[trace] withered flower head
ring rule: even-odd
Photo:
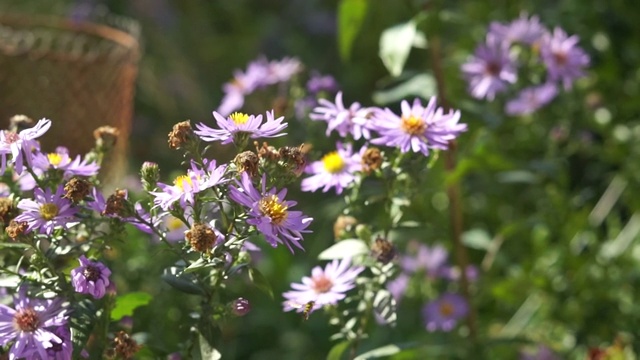
[[[135,354],[141,349],[141,345],[138,345],[137,343],[130,335],[123,331],[119,331],[112,342],[111,347],[105,351],[105,357],[111,359],[132,359]]]
[[[131,215],[131,211],[127,197],[127,190],[116,189],[116,190],[106,201],[106,206],[101,215],[116,215],[122,217],[127,217]]]
[[[186,120],[178,123],[174,125],[171,131],[168,136],[168,142],[170,149],[174,150],[179,149],[188,143],[192,139],[194,135],[193,130],[190,124],[190,120]]]
[[[81,178],[75,177],[66,182],[64,188],[65,194],[63,197],[71,200],[76,203],[83,199],[90,193],[92,185],[88,180]]]
[[[8,225],[5,229],[5,231],[10,238],[14,240],[20,236],[20,235],[24,234],[28,227],[28,223],[25,221],[21,222],[17,222],[13,220],[11,220]]]
[[[296,176],[301,175],[306,165],[306,155],[310,148],[310,146],[306,144],[303,144],[297,147],[292,147],[286,146],[279,149],[279,155],[282,161],[286,163],[287,167],[291,169]]]
[[[253,141],[256,148],[256,151],[259,157],[268,161],[275,161],[279,160],[280,156],[278,151],[275,147],[268,145],[268,143],[267,142],[263,142],[261,146],[260,145],[257,141]]]
[[[394,245],[386,239],[379,236],[372,245],[371,248],[372,255],[380,262],[384,264],[388,263],[394,259],[396,255],[396,250]]]
[[[0,222],[4,224],[8,224],[9,220],[13,218],[15,214],[15,210],[16,210],[12,199],[4,197],[0,198]]]
[[[110,149],[114,147],[120,134],[119,130],[117,128],[110,126],[101,126],[94,130],[93,134],[96,141],[96,146],[100,149]]]
[[[9,130],[12,132],[17,133],[27,128],[31,128],[35,125],[35,121],[27,116],[25,115],[19,114],[11,117],[10,122]]]
[[[206,253],[210,252],[216,241],[219,238],[212,228],[206,224],[199,223],[195,223],[185,234],[186,239],[194,250],[200,252]]]
[[[380,149],[374,147],[370,147],[365,150],[365,152],[362,157],[363,170],[366,174],[370,174],[373,171],[377,170],[381,166],[383,159]]]
[[[341,239],[347,230],[348,232],[350,228],[358,223],[357,219],[351,216],[345,215],[340,215],[336,220],[333,227],[334,235],[336,239]]]
[[[257,176],[258,172],[259,158],[254,152],[250,151],[244,151],[236,156],[233,160],[237,167],[240,172],[246,172],[252,177]]]

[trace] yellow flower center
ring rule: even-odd
[[[174,181],[174,185],[178,187],[182,190],[184,191],[185,189],[185,185],[187,185],[192,186],[193,184],[191,178],[187,175],[179,175]]]
[[[328,172],[333,174],[338,173],[344,169],[345,163],[341,156],[340,156],[336,150],[326,155],[322,159],[323,165]]]
[[[56,153],[51,153],[47,154],[48,161],[49,161],[51,165],[56,166],[57,166],[61,163],[62,159],[62,157],[60,154]]]
[[[453,305],[447,302],[443,302],[440,306],[439,310],[440,310],[441,315],[442,315],[445,317],[449,317],[452,315],[453,315],[455,309]]]
[[[59,209],[54,203],[46,203],[41,206],[39,210],[42,217],[44,219],[48,221],[52,219],[56,216],[58,215]]]
[[[407,118],[403,116],[401,119],[402,123],[401,126],[404,131],[409,134],[415,136],[423,134],[427,127],[427,124],[420,118],[412,115]]]
[[[272,195],[267,197],[262,198],[259,202],[259,209],[263,215],[267,216],[271,219],[274,224],[278,225],[282,223],[287,218],[288,214],[287,210],[287,206],[282,203],[276,195]]]
[[[179,229],[184,225],[181,220],[175,217],[171,217],[167,222],[166,227],[171,231]]]
[[[234,113],[230,115],[230,119],[236,124],[238,125],[245,124],[249,119],[249,115],[243,113],[235,112]]]

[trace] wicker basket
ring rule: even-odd
[[[126,171],[127,145],[131,126],[135,81],[139,56],[138,25],[132,20],[110,16],[108,24],[100,23],[78,22],[67,18],[28,14],[1,14],[0,19],[0,124],[6,129],[10,117],[16,114],[24,114],[36,120],[45,117],[52,120],[52,128],[41,139],[44,150],[50,150],[60,145],[67,146],[72,154],[84,154],[94,145],[93,130],[101,125],[109,125],[119,128],[121,136],[114,151],[104,164],[109,179],[113,180]]]

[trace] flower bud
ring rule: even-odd
[[[98,150],[106,151],[112,149],[115,145],[120,134],[118,129],[114,127],[110,126],[103,126],[94,130],[93,134],[96,141],[96,146]]]
[[[145,190],[148,191],[152,191],[155,189],[156,185],[160,178],[160,172],[158,164],[153,162],[143,162],[140,172],[141,176],[141,181]]]
[[[241,297],[234,300],[231,304],[231,310],[233,314],[240,317],[245,315],[250,312],[251,308],[250,304],[248,300]]]

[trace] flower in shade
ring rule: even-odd
[[[552,34],[548,34],[543,38],[540,50],[541,57],[547,69],[550,81],[561,81],[565,89],[571,88],[573,81],[585,75],[584,68],[589,65],[590,60],[588,55],[577,45],[579,41],[579,37],[575,35],[569,36],[561,28],[555,28]]]
[[[172,185],[161,183],[156,184],[163,191],[153,192],[149,193],[155,197],[154,203],[159,206],[164,210],[168,210],[174,203],[178,202],[183,209],[187,204],[193,205],[196,194],[214,186],[218,185],[227,181],[224,177],[226,170],[226,165],[216,166],[216,161],[204,159],[204,169],[200,169],[196,163],[192,161],[191,166],[186,175],[182,175],[177,177]]]
[[[520,92],[516,98],[508,101],[505,107],[505,112],[510,115],[527,115],[532,113],[547,104],[554,99],[558,92],[556,84],[551,83],[545,83],[544,85],[529,87],[522,90]]]
[[[458,124],[460,117],[460,110],[451,110],[445,114],[442,108],[436,106],[436,98],[432,97],[427,106],[423,107],[419,99],[415,99],[412,106],[406,101],[401,102],[401,116],[397,115],[387,108],[375,112],[371,127],[381,136],[370,141],[374,144],[400,148],[401,152],[420,152],[427,156],[429,155],[429,148],[447,150],[449,141],[453,140],[462,132],[467,130],[466,124]]]
[[[109,276],[111,275],[111,271],[105,265],[100,262],[89,260],[82,254],[79,259],[80,266],[71,270],[71,281],[77,293],[89,294],[96,299],[100,299],[105,295],[107,288],[110,284]]]
[[[55,193],[48,188],[44,190],[40,188],[34,189],[34,200],[30,199],[23,199],[18,203],[17,207],[24,211],[14,219],[18,222],[24,221],[28,223],[27,233],[37,229],[38,232],[50,235],[56,227],[70,228],[78,223],[73,221],[75,220],[76,209],[72,206],[72,202],[64,197],[65,193],[63,185],[59,185]]]
[[[47,119],[42,119],[37,122],[35,126],[31,128],[25,129],[17,133],[5,130],[0,132],[0,174],[4,173],[7,162],[7,155],[12,155],[11,162],[14,166],[15,173],[22,174],[24,165],[31,166],[32,156],[33,150],[37,150],[41,147],[35,139],[47,132],[51,125],[51,121]]]
[[[313,301],[313,309],[315,310],[327,305],[335,305],[346,297],[346,292],[354,288],[356,279],[359,273],[363,271],[365,267],[355,266],[351,266],[351,258],[345,258],[341,260],[334,260],[326,265],[324,269],[319,266],[314,267],[311,273],[311,277],[303,277],[301,283],[291,283],[292,290],[284,293],[283,296],[286,300],[283,303],[284,311],[290,311],[296,308],[298,312],[304,311],[304,307],[299,306]]]
[[[328,127],[326,133],[327,137],[334,130],[338,132],[341,137],[346,137],[349,133],[357,140],[361,138],[370,139],[370,134],[369,130],[366,126],[369,120],[372,110],[368,108],[363,108],[358,102],[351,104],[349,108],[345,108],[342,98],[342,92],[338,92],[334,103],[324,99],[318,99],[319,105],[313,109],[309,117],[313,120],[321,120],[327,122]]]
[[[304,191],[315,191],[322,188],[323,193],[334,187],[338,195],[350,184],[355,180],[355,173],[362,170],[362,165],[361,161],[363,151],[367,149],[363,147],[360,152],[354,154],[352,150],[351,144],[347,144],[337,143],[337,150],[327,154],[319,161],[313,162],[306,167],[305,172],[313,175],[301,181],[301,189]]]
[[[443,277],[447,275],[449,271],[447,267],[448,253],[444,247],[440,245],[435,245],[431,247],[423,244],[419,244],[415,256],[406,255],[401,258],[401,266],[404,271],[408,273],[413,273],[421,271],[425,271],[428,277],[432,278]]]
[[[500,41],[490,34],[486,38],[485,44],[479,45],[476,49],[473,57],[468,61],[462,65],[461,69],[468,82],[470,94],[474,97],[479,99],[486,98],[491,101],[495,98],[495,94],[506,90],[508,84],[516,83],[517,77],[516,66],[509,53],[509,48],[508,43]]]
[[[267,242],[274,247],[280,244],[284,244],[293,252],[292,245],[302,250],[300,243],[303,239],[302,233],[311,232],[306,229],[313,219],[306,216],[300,211],[291,211],[290,208],[296,205],[296,201],[288,201],[284,199],[287,192],[287,188],[277,191],[275,187],[266,191],[266,175],[263,174],[261,191],[256,189],[247,173],[243,172],[241,176],[241,181],[237,182],[237,186],[230,185],[229,197],[234,201],[248,208],[248,218],[247,223],[254,226],[264,235]]]
[[[92,176],[97,174],[100,167],[96,162],[90,162],[79,155],[72,159],[69,155],[68,150],[64,147],[58,147],[55,152],[46,154],[39,152],[33,155],[33,167],[45,171],[46,171],[52,168],[64,171],[63,172],[63,176],[66,180],[75,175],[82,176]]]
[[[255,116],[236,112],[225,118],[220,114],[214,111],[213,115],[220,129],[213,129],[201,123],[196,125],[197,130],[195,132],[202,140],[210,142],[215,141],[221,141],[222,144],[236,143],[240,140],[239,137],[249,137],[253,139],[260,138],[271,138],[286,135],[286,133],[279,133],[287,127],[287,123],[282,123],[284,117],[275,118],[273,110],[266,113],[266,122],[263,123],[263,116],[259,115]]]
[[[505,42],[509,44],[519,42],[527,44],[533,44],[540,40],[547,31],[543,25],[540,22],[538,16],[531,16],[530,19],[527,13],[522,13],[519,18],[507,24],[492,22],[489,27],[489,32],[490,36],[494,36],[497,41],[501,42]]]
[[[431,332],[439,330],[450,332],[456,325],[459,320],[467,315],[469,308],[465,299],[459,295],[451,293],[445,293],[437,299],[427,304],[423,309],[423,315],[427,330]]]
[[[14,299],[14,308],[0,303],[0,345],[5,346],[12,342],[14,343],[9,350],[9,359],[16,359],[20,358],[35,359],[39,356],[42,359],[50,359],[48,351],[57,345],[63,346],[67,339],[59,336],[59,327],[66,325],[68,318],[66,310],[62,305],[62,299],[37,299],[27,297],[26,290],[23,286]],[[68,347],[72,345],[67,342]]]
[[[65,325],[66,326],[59,326],[53,329],[53,333],[59,337],[63,341],[60,343],[54,343],[51,347],[47,349],[47,353],[48,357],[45,359],[52,360],[68,360],[72,359],[73,350],[73,346],[71,340],[71,333],[69,327]],[[89,357],[87,356],[83,356],[84,358]],[[40,358],[41,360],[45,360],[44,359]]]

